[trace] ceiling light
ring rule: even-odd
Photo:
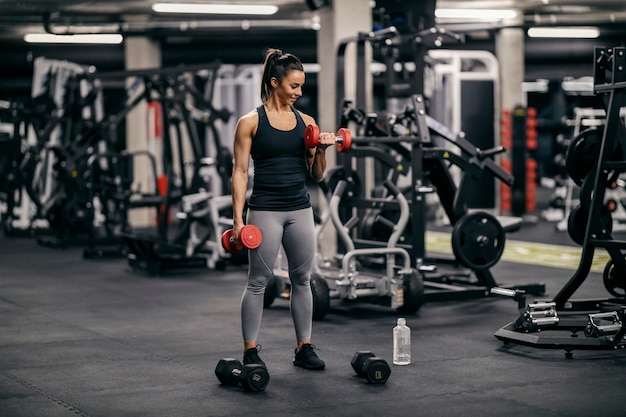
[[[600,34],[599,29],[594,27],[532,27],[534,28],[529,28],[527,32],[529,37],[538,38],[598,38]]]
[[[483,20],[492,20],[511,19],[517,17],[517,11],[510,9],[458,9],[435,9],[435,17],[440,18],[461,19],[470,20],[474,19]]]
[[[152,10],[158,13],[178,13],[201,14],[227,14],[250,15],[273,15],[278,11],[278,7],[274,5],[228,4],[209,4],[187,3],[156,3],[152,5]]]
[[[28,43],[48,43],[71,44],[120,44],[123,40],[123,36],[119,34],[87,34],[65,35],[58,35],[46,33],[38,33],[36,34],[28,34],[24,35],[24,40]]]

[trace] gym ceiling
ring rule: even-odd
[[[155,13],[150,6],[158,0],[0,0],[0,50],[3,54],[0,70],[0,92],[27,87],[29,70],[34,57],[43,56],[94,65],[101,71],[123,69],[123,45],[86,46],[39,44],[27,44],[23,38],[26,33],[119,33],[149,36],[161,41],[163,66],[219,60],[228,63],[260,63],[264,49],[273,46],[295,53],[305,62],[317,62],[315,26],[319,8],[324,7],[332,0],[238,0],[226,2],[222,0],[185,0],[185,2],[216,3],[273,4],[279,8],[274,15],[243,18],[231,15],[203,17],[174,14],[166,15]],[[526,43],[527,79],[548,75],[568,76],[559,72],[569,70],[574,77],[590,73],[593,46],[610,46],[623,45],[626,38],[626,0],[436,0],[436,8],[489,9],[514,8],[523,12],[523,23],[516,23],[527,28],[533,26],[593,26],[600,29],[600,38],[575,40],[552,39],[530,40]],[[494,37],[501,24],[479,22],[437,19],[437,25],[466,35],[466,42],[461,48],[494,50]],[[419,0],[382,0],[382,3],[400,5]],[[554,68],[557,62],[561,65],[566,64],[568,70]],[[374,13],[374,24],[378,16]]]

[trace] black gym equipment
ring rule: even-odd
[[[610,226],[611,222],[604,204],[604,196],[611,177],[607,172],[622,173],[626,171],[626,131],[620,120],[620,111],[626,91],[626,47],[605,48],[597,46],[594,51],[594,93],[602,99],[606,110],[606,120],[604,129],[586,133],[583,138],[571,142],[568,159],[577,161],[578,167],[569,162],[568,172],[578,184],[593,183],[584,194],[590,201],[581,202],[581,206],[570,213],[568,232],[582,247],[580,263],[574,274],[560,291],[550,300],[525,304],[525,293],[498,289],[491,289],[494,293],[511,297],[518,302],[519,318],[496,332],[495,337],[507,344],[515,343],[542,349],[565,349],[567,357],[572,357],[572,351],[577,349],[614,351],[626,348],[626,281],[626,261],[623,252],[626,248],[626,241],[613,239]],[[611,257],[604,270],[603,281],[610,297],[587,299],[574,299],[573,296],[590,274],[595,249],[604,248]],[[590,145],[592,150],[581,150]]]
[[[354,355],[351,361],[351,366],[358,376],[366,378],[369,383],[376,384],[385,384],[387,381],[391,373],[391,368],[385,359],[378,357],[371,351],[357,351]]]
[[[270,377],[266,367],[258,364],[249,364],[243,365],[238,359],[230,358],[224,358],[219,361],[215,369],[215,373],[221,384],[232,386],[241,385],[246,391],[259,392],[264,391],[269,383]]]
[[[503,227],[494,215],[484,212],[473,212],[461,217],[454,225],[451,239],[453,252],[460,263],[469,268],[475,270],[489,268],[495,265],[500,259],[504,251],[505,243],[505,232]]]
[[[11,150],[13,155],[10,164],[3,169],[3,178],[7,178],[6,187],[7,206],[4,230],[6,236],[32,235],[46,228],[40,224],[46,223],[46,216],[44,204],[46,189],[52,189],[54,180],[48,173],[50,150],[48,149],[52,133],[58,130],[60,126],[67,127],[71,122],[67,118],[74,114],[58,108],[52,96],[51,85],[52,74],[48,74],[45,82],[47,86],[44,92],[37,96],[30,98],[21,98],[11,102],[9,107],[7,120],[12,124]],[[30,132],[34,132],[34,138],[31,143],[28,136]],[[34,210],[28,210],[27,202],[31,202]],[[19,208],[23,212],[17,214]],[[64,97],[69,97],[69,91]],[[71,78],[68,84],[72,83]],[[75,93],[75,89],[70,90]]]
[[[464,37],[434,26],[434,1],[415,3],[401,11],[400,4],[389,3],[397,14],[406,17],[402,26],[394,26],[386,18],[392,11],[381,8],[380,30],[359,34],[340,43],[337,52],[337,71],[336,84],[339,127],[356,124],[355,130],[363,135],[353,137],[350,151],[337,155],[338,164],[344,167],[347,177],[354,183],[363,183],[368,171],[364,159],[371,156],[382,171],[375,180],[389,180],[397,184],[399,179],[409,179],[409,186],[404,190],[410,205],[410,222],[397,245],[409,251],[415,268],[423,277],[425,289],[424,301],[487,297],[490,288],[498,286],[489,268],[499,261],[504,246],[505,234],[521,228],[521,217],[480,215],[482,221],[472,221],[473,211],[468,209],[468,203],[484,180],[498,180],[510,187],[515,179],[495,162],[494,157],[507,150],[502,147],[481,149],[463,136],[454,132],[427,114],[424,85],[425,56],[428,50],[465,41]],[[387,194],[383,191],[381,195],[348,197],[343,200],[341,218],[345,223],[355,211],[359,222],[353,241],[357,248],[383,246],[399,214],[390,202],[378,201]],[[426,256],[425,243],[426,195],[435,192],[450,222],[457,231],[453,234],[455,259],[434,259]],[[373,116],[362,109],[367,108],[365,70],[369,63],[366,52],[368,43],[373,49],[375,59],[385,63],[387,70],[384,85],[385,99],[400,99],[406,102],[404,111],[384,117]],[[346,81],[346,50],[353,43],[356,49],[357,87],[355,105],[342,97]],[[506,286],[539,295],[546,291],[543,283]],[[449,172],[452,166],[459,168],[462,174],[458,185]],[[408,71],[404,64],[410,61],[415,64],[415,71]],[[399,66],[401,71],[390,70]]]
[[[214,204],[229,189],[232,155],[221,144],[214,125],[218,120],[227,121],[232,114],[227,110],[215,108],[193,83],[204,80],[208,85],[215,82],[220,63],[213,63],[118,72],[97,72],[83,76],[88,79],[114,80],[135,77],[136,82],[130,87],[120,110],[115,114],[110,115],[100,128],[111,139],[117,137],[118,126],[123,122],[130,111],[143,101],[158,104],[162,110],[155,116],[160,116],[163,126],[162,155],[153,155],[163,162],[163,174],[159,176],[152,160],[148,164],[152,170],[149,181],[156,181],[151,187],[153,194],[139,196],[130,189],[120,190],[107,194],[117,197],[116,205],[124,210],[141,207],[147,207],[156,209],[156,227],[137,230],[121,227],[117,234],[123,241],[129,265],[132,270],[146,272],[151,275],[160,274],[173,269],[205,268],[220,265],[222,258],[231,259],[221,248],[220,239],[224,226],[221,218],[226,217],[221,202]],[[130,166],[127,172],[131,172],[136,158],[127,153],[119,155],[99,155],[93,160],[94,164]],[[199,133],[211,130],[217,154],[215,158],[207,158]],[[221,180],[222,188],[213,187],[203,172],[208,167],[216,167]],[[92,177],[96,179],[102,176],[102,172],[97,172]],[[195,78],[191,82],[185,74],[193,74]],[[190,150],[191,155],[186,155],[185,148]],[[179,210],[174,217],[172,210]],[[101,250],[89,250],[98,254]],[[94,185],[93,190],[100,189]]]
[[[393,308],[404,314],[411,314],[417,312],[423,303],[424,286],[421,274],[411,266],[411,259],[408,249],[399,247],[398,242],[408,222],[409,208],[406,198],[390,180],[383,184],[389,192],[389,197],[378,201],[392,204],[400,211],[400,216],[387,242],[381,247],[356,248],[353,240],[350,235],[351,231],[358,223],[356,215],[345,222],[340,219],[340,206],[350,188],[347,180],[339,180],[330,199],[328,208],[317,230],[320,234],[327,220],[331,220],[346,251],[332,260],[323,259],[319,248],[315,258],[311,280],[311,286],[313,294],[313,318],[319,320],[326,316],[330,308],[330,299],[337,299],[344,303],[353,303],[358,302],[376,304]],[[280,260],[274,268],[274,276],[265,292],[264,307],[270,306],[275,297],[290,298],[290,284],[286,267]],[[360,261],[364,258],[379,260],[381,267],[373,269],[367,267]]]
[[[424,301],[486,297],[489,293],[489,289],[498,286],[490,270],[500,259],[504,249],[507,233],[517,230],[521,225],[522,218],[494,216],[486,212],[468,209],[467,199],[472,192],[472,184],[484,176],[493,176],[508,185],[512,185],[513,177],[495,163],[493,156],[504,151],[501,147],[485,150],[478,149],[466,139],[455,134],[435,120],[425,114],[424,101],[418,94],[412,97],[412,105],[394,119],[403,121],[411,135],[403,136],[387,135],[383,133],[394,129],[382,129],[380,136],[361,136],[353,138],[351,150],[343,155],[347,176],[358,178],[358,174],[351,174],[352,158],[373,157],[387,172],[386,177],[395,180],[404,177],[410,177],[410,183],[415,185],[404,191],[410,200],[411,213],[409,226],[405,229],[398,246],[408,249],[414,262],[414,267],[422,274],[425,288]],[[342,219],[349,219],[354,209],[360,220],[357,237],[353,240],[357,248],[373,247],[382,245],[397,221],[397,208],[389,201],[384,201],[385,193],[373,197],[359,196],[345,197],[341,204],[345,211],[340,214]],[[435,192],[453,228],[451,236],[454,259],[427,257],[425,248],[426,195]],[[506,287],[521,289],[541,296],[545,291],[544,283],[530,284],[517,284]],[[461,169],[462,175],[457,186],[449,172],[451,165]],[[443,140],[459,150],[455,152],[448,147],[435,145],[437,140]],[[351,105],[344,102],[344,114]],[[362,183],[361,179],[351,179],[353,183]]]

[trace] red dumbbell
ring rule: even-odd
[[[335,147],[338,152],[344,152],[350,149],[351,143],[351,133],[349,129],[344,128],[340,128],[335,136]],[[306,127],[304,138],[304,143],[307,148],[312,148],[317,146],[319,142],[319,135],[320,133],[318,125],[311,124]]]
[[[234,230],[230,229],[224,232],[221,239],[222,246],[228,253],[239,252],[244,248],[253,249],[257,248],[262,243],[262,235],[260,229],[253,225],[246,225],[241,228],[238,242],[235,241],[233,236]]]

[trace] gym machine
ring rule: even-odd
[[[408,222],[410,213],[408,201],[402,192],[390,181],[385,181],[384,186],[389,192],[389,197],[373,200],[376,204],[392,204],[400,214],[398,219],[384,246],[378,247],[357,248],[351,234],[353,230],[359,223],[359,218],[354,216],[344,222],[340,215],[340,205],[353,194],[358,193],[358,184],[350,182],[351,178],[342,179],[331,174],[330,179],[337,182],[328,188],[333,190],[327,210],[321,215],[321,223],[317,226],[318,246],[321,240],[321,234],[328,220],[332,221],[333,226],[345,248],[345,253],[330,260],[323,257],[319,246],[316,253],[311,280],[311,285],[313,296],[313,319],[319,320],[325,317],[329,311],[331,300],[339,300],[345,303],[359,302],[381,305],[395,309],[404,314],[412,314],[419,310],[423,302],[424,285],[421,274],[413,267],[409,251],[398,244]],[[274,269],[274,274],[265,292],[264,306],[269,307],[277,296],[288,300],[291,290],[287,266],[281,253]],[[364,258],[380,260],[384,267],[370,268],[363,262]]]
[[[121,203],[124,208],[152,207],[157,210],[157,235],[148,230],[125,230],[118,234],[125,243],[130,269],[156,274],[172,269],[203,268],[222,265],[230,256],[220,248],[219,240],[222,232],[229,224],[222,219],[233,217],[227,213],[231,199],[230,195],[222,195],[227,189],[222,188],[229,181],[228,166],[232,159],[225,154],[225,148],[217,142],[215,147],[218,151],[216,158],[204,157],[205,151],[198,128],[203,126],[209,131],[218,120],[227,121],[232,114],[227,110],[214,108],[210,101],[188,78],[189,74],[196,76],[202,75],[212,83],[216,79],[212,74],[218,70],[220,63],[107,73],[95,73],[89,76],[105,79],[136,77],[138,84],[143,87],[143,93],[134,95],[118,114],[111,116],[106,124],[109,135],[115,135],[118,125],[133,107],[144,100],[150,103],[158,103],[163,111],[156,117],[161,117],[163,125],[162,154],[163,175],[157,180],[158,173],[153,160],[147,165],[152,167],[150,178],[156,182],[153,195],[142,195],[136,201],[130,197],[135,194],[128,191],[117,196],[125,196]],[[206,169],[222,164],[224,169],[218,170],[221,184],[213,184]],[[127,160],[121,166],[131,164],[125,170],[132,175],[132,155],[125,154],[115,157],[116,161]],[[185,155],[185,144],[189,144],[190,156]],[[219,142],[219,138],[213,129],[213,140]],[[175,216],[169,216],[173,208],[178,210]]]
[[[52,60],[41,57],[35,60],[32,97],[18,99],[10,103],[8,120],[13,125],[11,136],[13,142],[19,143],[21,153],[14,158],[8,172],[7,209],[4,230],[6,236],[42,234],[51,231],[58,234],[60,224],[53,219],[50,225],[51,217],[57,218],[54,208],[54,198],[59,199],[57,191],[62,190],[63,185],[59,184],[55,168],[60,164],[55,155],[71,137],[73,133],[88,129],[89,123],[99,119],[101,112],[101,98],[97,85],[75,84],[74,76],[88,69],[72,62]],[[53,208],[48,214],[48,208]]]
[[[410,198],[411,222],[400,245],[410,251],[415,266],[424,276],[424,301],[434,301],[463,298],[484,297],[497,284],[489,269],[498,262],[504,249],[507,232],[517,230],[521,225],[521,219],[516,217],[497,217],[487,212],[468,210],[467,199],[471,192],[472,182],[480,180],[484,175],[490,175],[509,185],[513,182],[513,177],[494,162],[493,156],[505,150],[501,147],[485,150],[478,149],[465,138],[455,134],[435,120],[426,115],[422,97],[416,94],[412,98],[413,105],[402,114],[391,119],[397,122],[404,119],[402,126],[411,134],[406,136],[382,135],[394,131],[394,126],[379,131],[377,136],[353,137],[351,149],[345,155],[352,158],[373,157],[385,166],[388,178],[395,181],[402,175],[410,178],[410,187],[404,191]],[[386,236],[384,230],[391,230],[397,219],[394,208],[373,198],[354,194],[341,203],[347,211],[342,217],[349,217],[354,207],[362,220],[354,240],[357,247],[381,246],[381,236]],[[426,205],[425,196],[435,192],[453,227],[452,238],[453,259],[427,257],[425,243]],[[521,284],[513,287],[542,295],[546,287],[542,284]],[[349,159],[343,167],[350,182],[361,183],[357,173],[348,167],[353,165]],[[451,165],[460,168],[462,174],[458,186],[449,172]],[[377,132],[365,118],[365,132]],[[355,114],[347,103],[343,115]],[[441,265],[453,267],[443,271],[437,271]],[[445,141],[448,146],[438,146],[437,141]],[[469,270],[475,275],[473,280],[465,270]],[[457,152],[450,149],[450,145],[457,147]]]
[[[626,171],[626,131],[620,120],[620,110],[623,105],[626,91],[626,47],[605,48],[597,46],[594,51],[594,93],[601,97],[606,110],[606,121],[599,140],[588,135],[571,142],[567,157],[579,163],[569,165],[568,172],[570,178],[581,185],[580,205],[570,213],[568,221],[571,228],[579,231],[582,250],[579,266],[575,273],[553,299],[526,304],[524,293],[503,291],[498,289],[491,289],[494,293],[511,297],[518,302],[521,317],[497,331],[494,336],[505,343],[511,343],[546,349],[565,349],[567,357],[572,357],[572,350],[617,350],[626,348],[626,261],[623,252],[626,248],[626,241],[613,238],[611,230],[612,220],[610,212],[604,210],[604,198],[607,188],[616,177]],[[596,249],[605,249],[610,256],[603,273],[603,283],[611,298],[573,299],[572,297],[588,277]]]
[[[338,47],[337,88],[338,94],[344,91],[345,65],[345,53],[349,44],[356,43],[357,92],[356,106],[338,96],[337,109],[342,129],[355,122],[357,131],[364,134],[353,138],[351,150],[337,158],[350,182],[362,183],[367,174],[364,158],[373,156],[384,168],[382,173],[394,182],[401,176],[410,177],[406,191],[411,207],[411,223],[407,228],[404,242],[398,244],[410,251],[415,266],[424,277],[424,300],[442,300],[488,296],[490,288],[498,286],[489,269],[499,260],[504,249],[505,233],[514,231],[521,227],[522,218],[495,216],[487,212],[468,210],[467,199],[477,189],[476,182],[492,176],[511,187],[513,177],[497,165],[493,158],[506,149],[499,147],[481,150],[468,140],[427,115],[426,100],[421,93],[424,89],[425,56],[428,48],[437,48],[449,43],[464,42],[462,37],[440,28],[416,27],[419,31],[409,34],[402,34],[392,25],[376,31],[360,34],[355,38],[345,40]],[[392,207],[385,207],[385,203],[372,202],[373,197],[353,196],[343,200],[343,219],[350,218],[353,209],[362,223],[356,230],[354,242],[358,248],[384,245],[384,239],[371,239],[373,228],[391,227],[397,218]],[[452,242],[455,260],[427,258],[425,251],[426,195],[436,192],[453,229]],[[375,56],[380,56],[387,69],[385,81],[385,98],[396,108],[403,98],[406,103],[402,112],[386,118],[365,112],[365,70],[368,66],[365,56],[365,45],[372,44]],[[543,283],[510,286],[536,294],[542,294],[546,291]],[[370,150],[372,146],[384,148],[392,157],[392,163],[383,162],[391,156],[377,158]],[[453,166],[460,168],[461,176],[457,184],[448,171]],[[410,71],[406,62],[407,55],[411,57],[414,71]],[[441,265],[454,267],[449,271],[437,271]],[[395,71],[398,63],[403,69],[399,72]],[[385,217],[385,210],[393,215]]]
[[[43,246],[64,247],[71,245],[81,245],[85,243],[87,233],[93,226],[89,220],[92,203],[88,200],[84,172],[87,160],[95,153],[106,151],[110,145],[100,133],[98,127],[102,111],[97,110],[102,99],[100,83],[96,80],[82,80],[77,73],[67,79],[62,110],[64,117],[59,123],[61,140],[57,143],[50,143],[45,147],[46,159],[51,161],[51,176],[53,180],[50,193],[43,206],[43,213],[49,224],[49,233],[38,233],[37,242]]]

